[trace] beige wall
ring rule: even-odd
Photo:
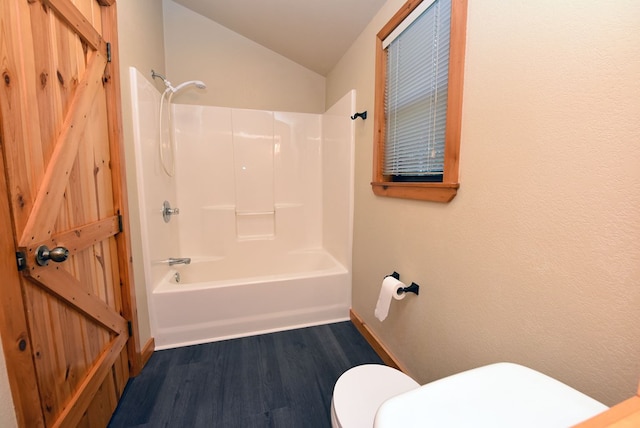
[[[469,8],[460,169],[461,187],[458,195],[449,205],[375,197],[370,189],[373,121],[359,122],[357,135],[353,307],[421,383],[467,369],[498,361],[514,361],[542,371],[610,405],[634,394],[640,377],[640,71],[640,3],[634,0],[619,0],[615,2],[471,0]],[[405,1],[389,0],[327,79],[327,106],[352,87],[358,90],[358,110],[373,110],[374,35]],[[394,270],[422,286],[420,296],[393,303],[389,318],[382,324],[372,316],[382,277]]]
[[[122,112],[127,180],[127,187],[129,199],[129,217],[131,224],[131,235],[137,303],[141,345],[144,345],[151,336],[150,330],[147,299],[142,261],[142,252],[140,232],[140,211],[138,205],[138,195],[136,184],[135,157],[134,153],[129,74],[129,67],[134,66],[150,80],[151,68],[163,74],[165,61],[163,42],[163,27],[162,8],[158,0],[122,0],[117,2],[118,10],[119,51],[122,104]]]
[[[325,78],[246,38],[170,0],[164,0],[164,17],[167,76],[174,85],[190,80],[202,80],[208,85],[205,91],[188,90],[175,96],[173,102],[256,109],[314,113],[325,113]]]
[[[7,428],[16,427],[17,423],[10,386],[8,378],[4,353],[2,349],[2,345],[0,342],[0,427]]]

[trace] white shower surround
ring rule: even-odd
[[[173,104],[176,154],[176,175],[172,180],[162,172],[158,154],[158,111],[160,92],[139,72],[132,67],[131,76],[137,180],[140,203],[144,266],[151,326],[157,349],[167,348],[325,323],[347,319],[351,301],[351,250],[352,240],[354,125],[350,118],[355,106],[355,91],[350,92],[323,115]],[[167,224],[162,221],[161,206],[166,199],[181,212]],[[192,265],[170,267],[161,261],[171,257],[192,257]],[[182,281],[177,285],[173,279],[176,271],[181,273]]]

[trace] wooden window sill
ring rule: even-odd
[[[394,182],[373,182],[371,183],[374,194],[381,196],[410,199],[438,202],[449,202],[456,196],[459,183],[416,183]]]

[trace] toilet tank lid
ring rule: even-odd
[[[568,386],[544,374],[520,365],[511,363],[498,363],[460,373],[428,384],[386,400],[379,408],[375,418],[374,428],[439,426],[458,427],[489,427],[493,428],[508,427],[565,427],[573,425],[606,410],[607,406]]]

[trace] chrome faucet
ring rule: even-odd
[[[172,266],[178,264],[190,264],[191,262],[191,258],[170,258],[165,261],[168,262],[169,266]]]
[[[163,203],[162,214],[164,222],[167,223],[170,221],[172,215],[178,215],[179,213],[179,209],[177,208],[171,208],[171,206],[169,202],[165,200]]]

